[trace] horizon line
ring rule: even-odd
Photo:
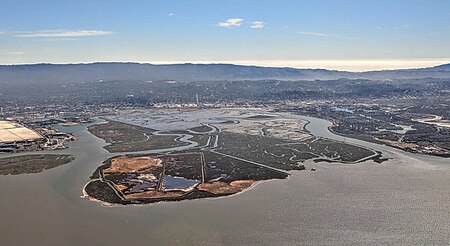
[[[404,59],[395,59],[377,60],[373,59],[351,60],[220,60],[176,61],[120,61],[122,60],[75,62],[26,62],[20,63],[0,64],[0,66],[40,65],[84,65],[100,63],[129,63],[155,65],[182,65],[186,64],[201,65],[227,65],[250,66],[274,68],[312,69],[320,69],[344,72],[367,72],[392,70],[413,69],[428,68],[443,65],[450,64],[450,58],[437,58],[433,59]]]

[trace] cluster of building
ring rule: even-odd
[[[10,121],[0,121],[0,152],[12,152],[30,150],[37,150],[41,144],[44,140],[44,137],[38,133],[18,123]]]
[[[74,135],[57,131],[57,130],[50,127],[44,127],[38,123],[34,123],[26,124],[8,120],[0,120],[0,153],[12,153],[28,151],[47,150],[62,149],[66,148],[65,143],[77,139]],[[44,124],[51,124],[47,119]],[[52,123],[56,123],[53,120]]]

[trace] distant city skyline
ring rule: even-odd
[[[55,63],[83,63],[109,61],[123,61],[159,64],[166,63],[229,63],[247,65],[280,66],[303,68],[322,68],[353,71],[424,67],[450,62],[450,0],[440,0],[352,1],[348,0],[332,1],[269,1],[265,0],[253,1],[210,1],[206,0],[188,1],[135,1],[131,2],[115,1],[43,1],[20,0],[3,2],[0,18],[0,64]]]

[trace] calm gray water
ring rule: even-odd
[[[329,133],[326,128],[330,123],[324,120],[302,117],[311,121],[307,129],[317,135],[362,145],[382,151],[393,160],[380,164],[368,162],[355,165],[306,163],[307,167],[317,167],[317,172],[305,171],[293,172],[289,179],[264,182],[246,192],[227,198],[164,203],[142,206],[105,207],[95,202],[80,198],[82,188],[95,168],[110,154],[102,149],[104,142],[88,133],[85,126],[68,128],[79,136],[79,140],[71,144],[71,148],[60,152],[76,153],[77,158],[74,162],[39,174],[11,176],[0,176],[0,245],[219,245],[450,245],[450,159],[414,155],[388,147],[345,138]]]

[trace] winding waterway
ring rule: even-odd
[[[389,147],[338,136],[329,132],[327,128],[331,123],[321,119],[299,116],[290,116],[310,120],[307,129],[315,135],[355,144],[382,151],[384,156],[392,159],[379,165],[371,161],[353,165],[306,162],[308,168],[315,167],[317,171],[295,171],[289,179],[264,182],[250,190],[233,196],[219,199],[195,200],[139,206],[104,207],[97,203],[81,198],[81,189],[101,162],[112,155],[103,149],[105,142],[88,133],[85,126],[70,127],[65,129],[77,133],[78,140],[70,144],[69,149],[51,153],[74,153],[77,159],[72,163],[37,174],[10,176],[0,176],[0,241],[2,245],[228,245],[450,245],[450,159],[412,154]]]

